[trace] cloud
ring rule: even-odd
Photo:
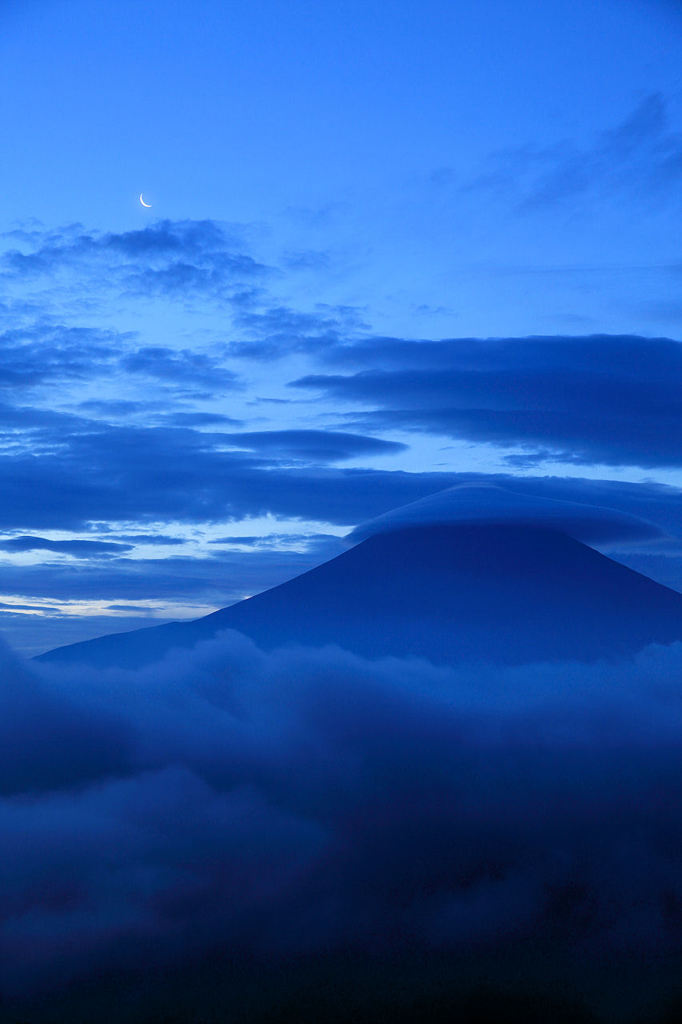
[[[141,600],[203,602],[217,607],[240,600],[246,595],[259,592],[293,577],[345,550],[343,539],[333,535],[315,534],[253,537],[220,537],[211,543],[207,556],[174,554],[161,558],[107,558],[104,562],[95,555],[90,565],[85,556],[75,575],[72,566],[64,562],[46,561],[22,566],[7,564],[2,566],[2,586],[4,594],[34,596],[38,594],[51,601],[60,599],[64,601]],[[259,549],[248,552],[217,550],[218,545],[247,545]],[[43,623],[44,648],[48,647],[47,629]]]
[[[239,230],[212,220],[160,220],[144,228],[120,233],[89,230],[78,224],[51,231],[36,230],[18,235],[23,247],[5,252],[2,265],[7,278],[51,276],[55,279],[61,272],[77,270],[81,278],[96,279],[107,288],[114,284],[137,293],[159,294],[169,297],[184,297],[194,294],[228,298],[234,288],[239,294],[255,280],[267,275],[269,269],[241,250],[243,239]]]
[[[293,270],[328,269],[330,261],[329,253],[325,251],[306,249],[308,250],[289,251],[282,254],[282,262],[285,267]]]
[[[278,430],[225,434],[225,439],[241,449],[267,454],[274,453],[279,459],[289,457],[315,464],[340,461],[361,456],[381,455],[397,453],[408,449],[405,444],[350,433],[307,429],[305,430]]]
[[[240,538],[220,540],[209,546],[207,555],[167,555],[163,558],[102,556],[81,554],[77,572],[64,560],[46,559],[27,565],[2,564],[2,594],[13,598],[0,604],[1,625],[26,655],[38,654],[59,645],[89,639],[116,630],[143,628],[153,613],[156,622],[178,618],[197,617],[277,585],[346,550],[340,537],[317,534],[311,536],[257,537],[245,552]],[[140,602],[125,620],[108,614],[107,602],[118,603]],[[130,536],[131,543],[147,545],[151,541]],[[39,615],[17,614],[23,610],[35,610]],[[234,550],[220,550],[219,544],[229,544]],[[151,612],[148,602],[156,602]]]
[[[50,382],[82,381],[110,371],[112,366],[117,360],[122,344],[128,344],[133,334],[82,327],[71,327],[38,323],[5,331],[0,334],[0,387],[13,394],[18,388],[32,388]]]
[[[261,361],[284,358],[293,354],[314,355],[332,351],[348,337],[367,327],[359,309],[352,306],[317,303],[313,311],[303,312],[284,305],[266,305],[261,309],[246,309],[238,312],[235,319],[238,326],[252,336],[250,340],[230,342],[228,352],[236,357]]]
[[[3,643],[0,652],[3,675],[2,698],[3,710],[1,731],[2,737],[0,760],[0,795],[4,797],[19,793],[34,793],[81,784],[87,780],[98,779],[119,767],[122,750],[127,746],[127,727],[121,719],[116,725],[116,718],[84,707],[64,693],[56,694],[35,675],[14,658]],[[33,748],[31,754],[27,756],[26,744]]]
[[[227,388],[231,389],[237,386],[238,378],[236,374],[222,366],[218,360],[206,354],[185,349],[179,350],[161,346],[146,346],[138,349],[124,356],[120,361],[121,369],[127,373],[141,375],[171,382],[178,385],[187,385],[208,387],[213,392]],[[215,421],[219,417],[211,417]]]
[[[559,502],[574,502],[617,511],[647,522],[670,538],[682,538],[682,520],[680,516],[682,497],[682,489],[650,481],[645,483],[556,476],[519,476],[512,474],[460,474],[460,482],[476,486],[492,484],[532,498],[544,498]],[[622,547],[638,547],[634,540],[629,542],[624,535]],[[675,541],[658,541],[659,547],[667,544],[674,549]]]
[[[345,549],[337,535],[288,533],[272,533],[260,535],[245,535],[233,534],[211,539],[208,543],[218,545],[256,547],[282,550],[292,546],[300,548],[302,546],[308,551],[319,553],[328,554],[331,546],[338,554]]]
[[[140,962],[170,971],[196,959],[256,957],[264,984],[269,970],[296,957],[343,954],[378,961],[402,956],[414,963],[473,954],[490,981],[504,983],[504,959],[525,951],[514,969],[531,984],[555,962],[564,991],[589,991],[616,964],[621,972],[635,971],[636,988],[650,1008],[666,985],[677,985],[682,899],[678,858],[682,796],[679,769],[682,716],[678,690],[682,647],[650,648],[630,663],[535,665],[496,671],[482,662],[471,669],[441,670],[421,661],[365,661],[337,649],[261,652],[239,634],[227,634],[191,653],[181,652],[143,673],[70,673],[24,666],[2,649],[0,830],[3,837],[3,881],[0,887],[1,985],[7,1006],[21,1008],[21,997],[42,990],[53,1012],[60,987],[72,997],[80,985],[91,992],[106,971],[133,971]],[[671,964],[670,973],[647,974],[647,963]]]
[[[169,406],[167,393],[164,397],[137,401],[117,399],[91,399],[78,403],[77,408],[83,413],[97,421],[103,420],[109,423],[115,420],[136,421],[148,426],[155,424],[172,427],[180,427],[199,428],[209,426],[238,427],[243,425],[243,421],[220,412],[198,411],[183,411]],[[175,365],[178,386],[175,396],[182,400],[187,397],[186,389],[182,389],[182,383],[205,386],[213,366],[217,373],[210,379],[220,381],[221,377],[221,367],[211,359],[200,361],[197,375],[193,381],[191,371],[187,377],[182,372],[183,359],[181,351]],[[230,373],[226,373],[225,386],[229,388],[240,386],[232,381]],[[101,422],[96,426],[101,429]]]
[[[0,609],[12,612],[33,611],[37,611],[41,612],[50,610],[48,605],[40,604],[35,605],[16,603],[0,602]]]
[[[596,335],[580,337],[537,337],[481,340],[464,338],[434,342],[414,342],[377,339],[351,346],[331,356],[334,361],[364,367],[351,374],[310,374],[292,382],[293,386],[314,391],[364,409],[352,419],[367,429],[414,429],[502,447],[525,446],[525,464],[544,461],[548,456],[575,464],[637,465],[645,468],[682,465],[682,343],[668,339],[627,336]]]
[[[445,473],[416,474],[368,470],[285,469],[291,454],[327,460],[340,457],[342,452],[398,450],[379,440],[333,433],[326,443],[322,432],[292,433],[282,454],[266,440],[267,451],[252,454],[225,450],[239,435],[194,430],[187,427],[149,427],[99,423],[37,411],[30,445],[16,451],[16,436],[9,453],[0,458],[0,483],[5,499],[0,509],[0,528],[7,530],[84,529],[91,521],[128,521],[140,524],[163,521],[191,522],[226,521],[267,514],[348,525],[456,481]],[[31,424],[31,410],[10,410],[11,429]],[[36,503],[35,494],[50,494],[50,503]]]
[[[517,491],[510,487],[489,482],[482,484],[461,484],[394,510],[359,526],[350,535],[350,540],[356,543],[376,535],[415,525],[465,523],[503,523],[541,526],[562,532],[590,544],[659,539],[663,536],[653,525],[614,509],[551,498]]]
[[[200,411],[196,412],[171,412],[162,418],[170,425],[182,427],[199,427],[215,425],[230,426],[234,427],[243,425],[243,421],[220,413]]]
[[[51,385],[63,390],[65,386],[118,375],[127,376],[132,383],[135,377],[144,377],[181,387],[205,387],[213,392],[238,387],[238,375],[225,367],[223,358],[211,353],[159,346],[135,346],[136,335],[132,332],[119,332],[90,328],[59,325],[33,324],[22,328],[13,329],[0,334],[0,389],[5,389],[9,397],[19,390],[34,389]],[[118,400],[89,399],[80,404],[83,409],[95,412],[126,414],[134,410],[148,412],[153,404]]]
[[[125,553],[131,551],[133,547],[131,544],[94,540],[52,540],[35,536],[23,536],[0,539],[0,550],[11,552],[23,552],[40,550],[61,553],[76,556],[106,556]]]
[[[134,533],[130,534],[112,535],[112,540],[131,544],[158,545],[181,545],[187,543],[187,538],[180,537],[161,533]]]
[[[682,134],[671,129],[666,99],[660,92],[647,95],[616,127],[601,132],[590,142],[582,144],[568,141],[544,147],[527,144],[492,154],[485,170],[463,186],[464,191],[483,190],[514,196],[520,211],[538,210],[568,202],[575,204],[596,197],[603,201],[615,195],[626,195],[630,201],[675,200],[682,175]],[[449,179],[442,174],[435,182],[449,184]]]

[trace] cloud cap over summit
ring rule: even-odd
[[[451,487],[393,510],[359,525],[346,537],[349,542],[358,543],[373,536],[413,526],[472,524],[505,524],[543,527],[567,534],[586,543],[606,543],[632,539],[643,540],[661,538],[660,528],[643,519],[615,509],[525,494],[494,484],[463,484]]]

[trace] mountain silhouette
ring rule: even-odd
[[[241,631],[267,651],[288,644],[315,646],[334,644],[367,657],[420,657],[437,664],[482,662],[505,665],[572,659],[583,661],[625,657],[653,642],[667,644],[682,639],[682,595],[620,564],[559,529],[530,522],[495,522],[415,523],[375,532],[341,555],[285,583],[190,623],[175,622],[62,647],[40,656],[37,660],[133,668],[150,664],[176,648],[188,648],[227,629]]]

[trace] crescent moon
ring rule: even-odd
[[[139,201],[143,207],[147,208],[151,208],[151,204],[146,203],[143,198],[143,194],[141,193],[140,192]]]

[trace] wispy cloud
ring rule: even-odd
[[[77,270],[81,281],[98,278],[102,285],[113,284],[142,293],[151,292],[173,297],[201,294],[228,297],[235,288],[238,292],[260,277],[267,275],[268,269],[239,247],[245,243],[230,227],[214,221],[178,221],[162,220],[139,230],[117,233],[91,231],[79,224],[53,231],[13,232],[11,240],[20,242],[20,247],[10,249],[3,257],[2,266],[6,278],[49,275],[57,280],[64,271]]]
[[[491,154],[487,167],[463,186],[466,191],[489,191],[512,197],[521,211],[532,211],[593,196],[627,195],[630,200],[649,201],[655,197],[659,201],[675,201],[679,193],[677,187],[682,178],[682,135],[671,127],[665,96],[654,92],[641,100],[634,110],[613,128],[603,131],[590,141],[582,143],[570,140],[550,146],[525,145]],[[441,172],[435,184],[449,184],[449,179]]]
[[[315,355],[331,350],[366,327],[361,310],[355,307],[343,305],[332,306],[317,303],[313,311],[303,312],[281,305],[242,311],[236,315],[235,321],[239,328],[252,336],[252,340],[232,342],[227,350],[235,356],[263,361],[282,358],[297,354]]]
[[[220,360],[207,354],[186,349],[179,350],[160,346],[145,346],[137,349],[121,357],[118,364],[124,372],[170,382],[176,385],[201,386],[214,390],[237,387],[238,375],[222,365]]]
[[[224,365],[224,360],[217,354],[160,346],[139,346],[136,333],[41,324],[21,329],[12,329],[0,334],[0,388],[12,393],[51,385],[59,387],[62,392],[65,387],[118,376],[144,377],[177,387],[232,388],[238,386],[238,375]],[[90,399],[90,408],[94,409],[96,400]],[[118,399],[120,411],[125,408]]]
[[[22,328],[12,328],[0,333],[0,388],[12,390],[32,388],[47,382],[60,383],[88,380],[95,376],[110,372],[112,367],[117,361],[122,345],[128,345],[134,336],[132,334],[93,328],[38,323]]]
[[[94,540],[53,540],[36,536],[23,535],[16,537],[0,539],[0,550],[10,552],[21,552],[46,551],[76,556],[96,557],[118,555],[128,552],[132,550],[131,544]]]
[[[351,433],[317,430],[273,430],[265,431],[224,434],[225,440],[232,443],[236,448],[276,457],[277,459],[292,458],[314,464],[342,461],[359,456],[394,454],[408,449],[406,444]]]

